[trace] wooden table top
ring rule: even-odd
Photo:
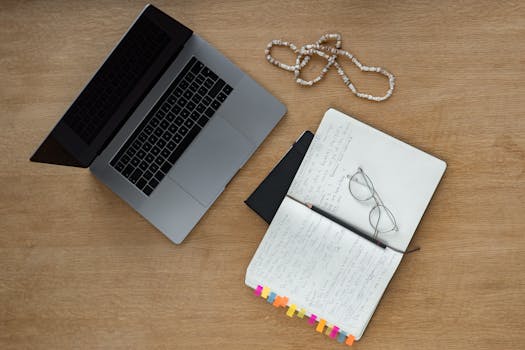
[[[423,249],[404,258],[361,341],[354,347],[366,349],[517,349],[525,344],[525,174],[525,83],[525,6],[519,2],[467,1],[416,2],[322,1],[157,1],[156,5],[197,32],[287,105],[288,113],[180,247],[173,244],[84,169],[30,163],[28,159],[145,4],[141,2],[121,1],[2,1],[0,5],[0,331],[0,349],[112,349],[116,348],[223,349],[341,349],[345,346],[314,332],[305,320],[294,319],[256,299],[244,283],[245,270],[267,227],[243,202],[304,129],[315,131],[326,109],[332,106],[447,161],[449,167],[414,237],[413,243]],[[343,45],[365,63],[384,66],[396,75],[397,85],[393,97],[384,103],[372,103],[352,96],[333,70],[314,88],[296,86],[290,74],[268,64],[263,54],[266,43],[280,37],[300,45],[313,42],[329,31],[343,34]],[[359,87],[378,94],[386,90],[386,79],[357,72],[345,61],[341,62]],[[292,61],[293,56],[283,50],[275,53]]]

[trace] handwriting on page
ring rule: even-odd
[[[291,302],[321,317],[353,334],[361,334],[399,262],[402,255],[378,247],[290,199],[285,198],[247,270],[247,279],[269,287],[279,295],[289,296]]]

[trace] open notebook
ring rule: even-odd
[[[380,247],[287,197],[283,201],[248,267],[244,283],[276,307],[287,307],[287,316],[307,317],[315,329],[350,345],[361,337],[403,255],[398,252],[406,249],[427,206],[446,168],[446,163],[434,157],[333,109],[328,109],[288,192],[294,198],[310,203],[336,216],[369,235],[375,233],[369,222],[369,214],[374,204],[355,200],[348,190],[350,176],[359,168],[365,169],[381,199],[395,217],[398,230],[378,235],[378,239],[394,249]]]

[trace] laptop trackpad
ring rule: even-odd
[[[249,157],[255,147],[241,134],[222,118],[216,114],[178,160],[168,175],[203,205],[207,207],[213,202],[222,191],[228,182]]]

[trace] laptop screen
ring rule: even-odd
[[[65,122],[87,145],[91,143],[119,107],[124,99],[155,60],[158,55],[169,42],[171,38],[161,29],[144,16],[139,18],[135,24],[128,32],[63,117]]]
[[[75,166],[87,167],[115,135],[178,54],[192,34],[191,30],[153,6],[149,4],[139,16],[72,104],[58,123],[31,158],[32,161]]]

